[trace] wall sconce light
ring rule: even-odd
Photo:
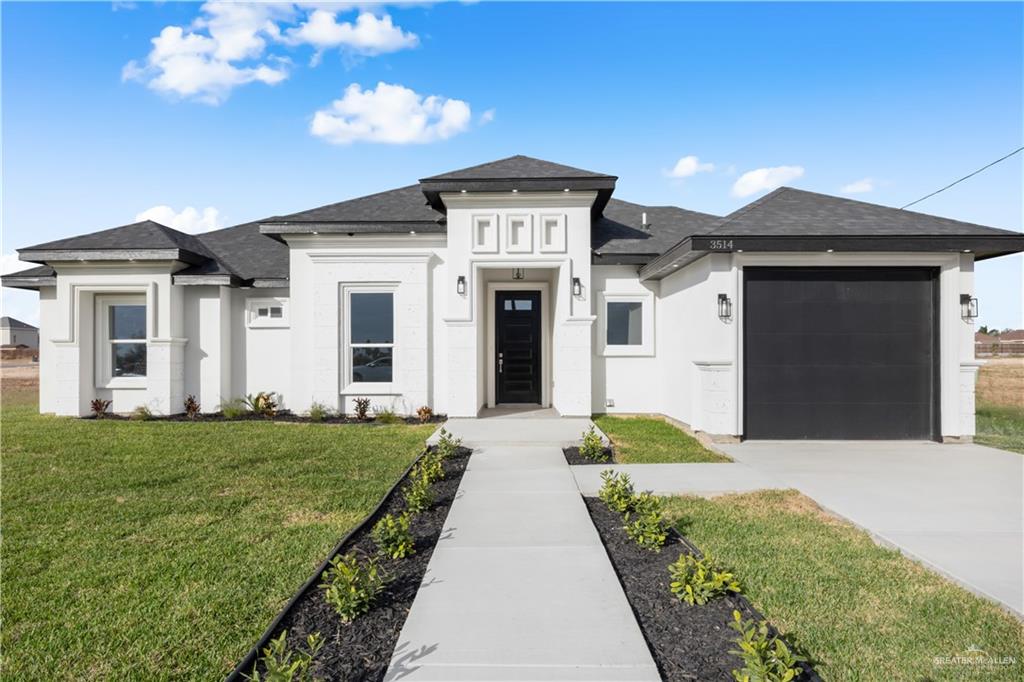
[[[961,310],[961,315],[964,320],[972,320],[978,317],[979,308],[978,307],[978,299],[973,297],[969,294],[961,294],[960,298]]]
[[[459,275],[457,278],[457,283],[456,287],[458,295],[466,295],[466,280],[465,276]]]
[[[514,268],[512,276],[513,280],[523,280],[525,276],[524,270],[521,268]]]
[[[582,285],[580,277],[572,277],[572,295],[578,297],[582,295]]]
[[[726,293],[719,293],[717,298],[718,302],[718,317],[722,320],[729,320],[732,316],[732,302]]]

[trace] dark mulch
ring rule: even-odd
[[[734,679],[730,671],[742,666],[741,659],[729,651],[736,648],[735,641],[739,634],[728,626],[732,621],[732,612],[738,609],[745,619],[763,620],[763,616],[741,595],[721,597],[705,605],[689,606],[671,594],[668,567],[681,553],[700,554],[695,546],[672,529],[665,545],[659,553],[640,548],[624,533],[622,516],[608,509],[598,498],[586,497],[585,502],[664,680],[668,682],[699,680],[705,682]],[[821,682],[808,666],[798,681]]]
[[[144,421],[201,422],[262,421],[289,423],[348,424],[384,424],[375,417],[369,416],[362,421],[353,416],[337,415],[320,420],[313,420],[307,416],[295,414],[287,410],[283,410],[273,417],[266,417],[249,413],[234,417],[228,417],[220,412],[199,414],[194,419],[188,417],[183,413],[171,415],[153,415]],[[447,415],[434,415],[429,419],[424,421],[415,416],[397,416],[397,423],[414,424],[428,423],[432,424],[446,422]],[[107,413],[101,418],[97,418],[94,414],[82,418],[94,420],[98,419],[123,421],[132,419],[130,415],[122,414]]]
[[[342,623],[333,608],[327,604],[317,583],[298,599],[272,636],[277,637],[282,630],[287,630],[289,646],[303,646],[308,634],[320,632],[325,643],[314,663],[314,675],[327,680],[382,680],[416,593],[422,581],[433,550],[441,534],[444,523],[470,456],[470,450],[461,447],[459,452],[444,462],[446,477],[434,484],[435,502],[431,508],[415,517],[411,526],[416,545],[416,554],[401,560],[382,560],[381,565],[391,579],[371,610],[348,624]],[[352,550],[369,555],[377,551],[369,534],[372,526],[370,522],[340,549],[342,554]],[[405,510],[400,485],[384,504],[377,517],[390,513],[397,514]]]
[[[609,447],[603,448],[603,458],[600,462],[585,457],[580,454],[580,448],[576,447],[563,448],[563,453],[568,464],[573,465],[596,465],[601,464],[605,465],[614,463],[614,456],[613,449]]]

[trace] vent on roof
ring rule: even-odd
[[[649,224],[647,218],[647,214],[646,212],[642,212],[641,224],[641,228],[644,230],[648,230]]]

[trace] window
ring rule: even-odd
[[[607,332],[606,341],[607,345],[624,345],[637,346],[642,345],[643,332],[642,327],[642,303],[637,301],[609,301],[607,305]]]
[[[357,290],[348,293],[348,347],[351,372],[350,383],[391,383],[393,378],[394,328],[394,293],[390,291]]]
[[[599,292],[600,327],[599,332],[599,351],[606,356],[650,356],[654,354],[654,344],[653,295],[649,293],[617,293]]]
[[[247,302],[247,320],[249,328],[265,328],[288,327],[287,312],[287,299],[277,298],[270,299],[252,299]]]
[[[96,320],[97,345],[96,350],[96,371],[97,387],[144,387],[147,374],[147,312],[145,295],[131,296],[97,297]]]

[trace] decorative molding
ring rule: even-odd
[[[445,205],[450,209],[499,208],[505,207],[515,209],[519,207],[582,207],[589,208],[597,197],[597,191],[543,192],[533,192],[529,191],[517,192],[478,192],[454,193],[442,192],[440,196]]]
[[[382,254],[352,254],[328,252],[324,253],[312,253],[308,254],[311,261],[316,264],[333,263],[393,263],[397,264],[408,263],[418,263],[425,264],[433,258],[434,253],[404,253]]]

